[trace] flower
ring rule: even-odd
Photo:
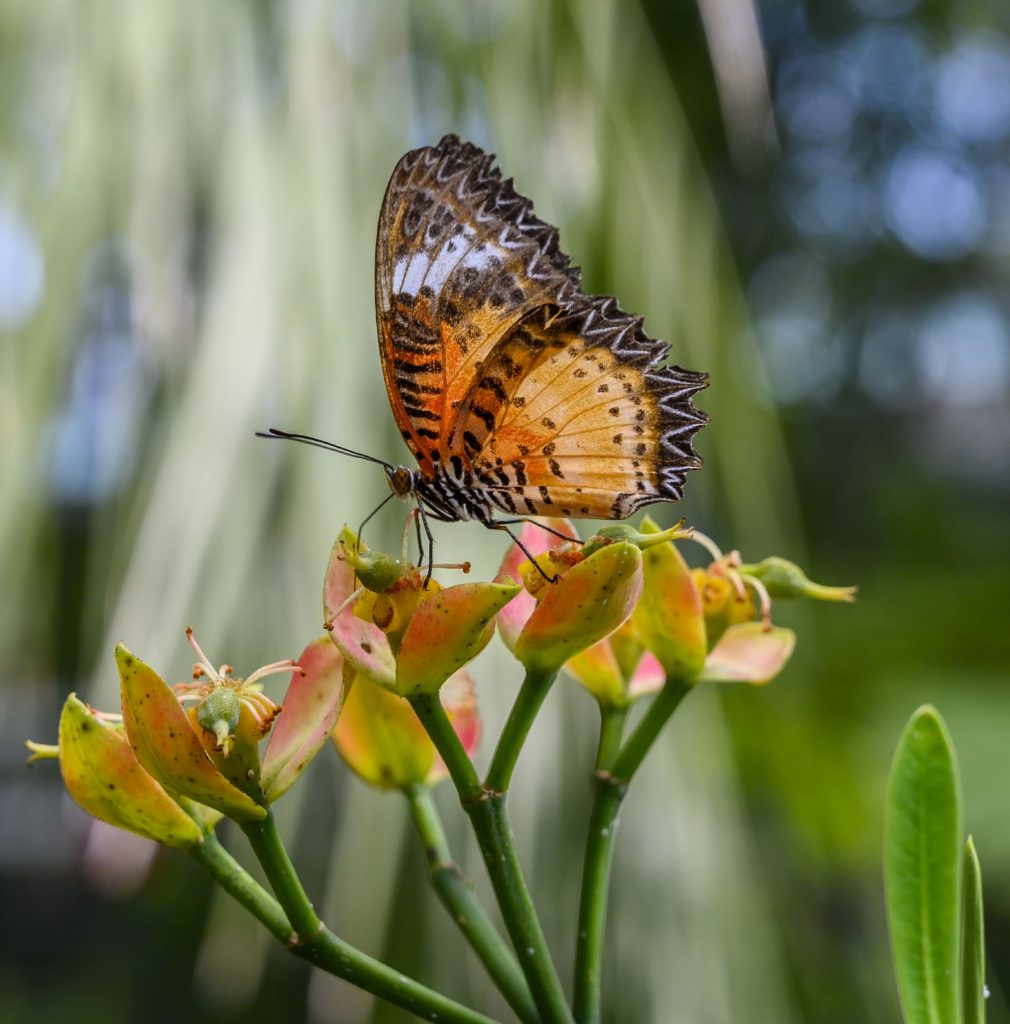
[[[265,666],[244,679],[234,676],[230,665],[214,669],[190,631],[186,634],[199,659],[193,670],[195,682],[170,688],[156,672],[120,644],[116,650],[126,734],[141,765],[167,789],[243,822],[264,818],[268,804],[286,791],[325,741],[339,713],[343,688],[339,656],[323,637],[309,645],[298,662],[286,660]],[[269,675],[293,670],[294,675],[284,702],[280,707],[260,691],[259,681]],[[276,733],[261,763],[259,745],[284,705],[290,709],[287,722]]]
[[[61,713],[58,745],[27,742],[30,762],[57,759],[68,792],[81,807],[98,819],[170,846],[187,847],[199,844],[224,813],[242,822],[264,817],[267,805],[287,791],[328,737],[339,715],[343,691],[341,657],[325,635],[307,646],[298,662],[285,661],[266,666],[244,680],[234,677],[230,665],[213,668],[188,629],[187,634],[200,659],[194,669],[195,682],[169,687],[156,672],[118,644],[115,654],[121,677],[123,714],[99,712],[70,694]],[[273,673],[295,670],[281,707],[260,692],[259,680]],[[258,746],[283,708],[284,713],[274,729],[261,767]]]
[[[690,570],[673,542],[647,516],[641,527],[644,535],[665,539],[643,551],[644,587],[630,620],[608,638],[570,659],[565,668],[606,706],[625,707],[639,697],[659,690],[668,678],[690,685],[701,682],[745,682],[757,685],[769,682],[786,666],[795,645],[795,636],[790,630],[773,626],[770,615],[772,597],[809,597],[822,600],[851,600],[855,588],[833,588],[811,583],[798,568],[782,559],[767,559],[756,567],[743,565],[736,551],[725,556],[706,536],[696,533],[679,535],[699,542],[715,557],[707,568]]]
[[[364,781],[384,789],[400,789],[417,784],[433,785],[446,776],[446,770],[424,728],[406,699],[374,683],[364,674],[357,674],[349,688],[342,714],[333,732],[333,740],[343,760]],[[455,673],[441,688],[438,695],[468,755],[472,755],[480,740],[481,728],[473,680],[464,669]]]
[[[325,627],[351,670],[391,693],[404,697],[436,693],[444,683],[485,648],[494,633],[496,613],[520,590],[513,582],[465,583],[443,589],[435,580],[422,580],[420,570],[407,560],[369,551],[346,527],[333,546],[324,584]]]
[[[529,670],[552,674],[571,658],[601,641],[624,623],[637,605],[643,589],[643,549],[665,538],[648,537],[622,524],[604,528],[582,545],[572,525],[563,519],[551,522],[529,521],[523,526],[519,544],[508,549],[500,573],[523,579],[526,591],[514,600],[499,614],[499,625],[504,642]],[[534,556],[535,564],[526,557],[526,550]],[[677,526],[668,535],[676,535]]]

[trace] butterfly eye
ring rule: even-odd
[[[405,467],[401,466],[386,470],[387,480],[392,491],[397,497],[404,498],[410,495],[414,489],[413,475],[410,470]]]

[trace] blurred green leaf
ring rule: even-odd
[[[959,782],[953,746],[941,716],[927,704],[915,712],[901,736],[892,766],[887,798],[885,832],[885,874],[888,916],[898,985],[905,1024],[955,1024],[959,1021],[958,978],[961,868],[961,811]]]
[[[971,835],[965,846],[963,884],[964,909],[963,914],[961,971],[963,1020],[964,1024],[985,1024],[985,956],[982,885],[980,864]]]

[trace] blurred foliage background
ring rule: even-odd
[[[405,456],[386,406],[373,331],[372,265],[375,220],[388,173],[401,153],[453,130],[493,150],[584,269],[589,288],[617,294],[688,366],[711,371],[703,473],[692,475],[683,509],[698,526],[753,559],[775,552],[802,562],[817,580],[861,586],[858,606],[778,610],[801,634],[796,660],[772,688],[694,694],[634,786],[623,817],[608,955],[609,1021],[663,1024],[882,1024],[898,1019],[882,907],[882,794],[892,747],[909,712],[929,700],[947,717],[960,751],[968,814],[986,874],[992,1020],[1007,1020],[1010,908],[1008,574],[1010,570],[1010,17],[1005,6],[937,0],[801,0],[385,2],[326,0],[131,3],[126,0],[2,0],[0,13],[0,557],[4,590],[0,617],[0,1020],[401,1022],[405,1017],[279,953],[183,859],[92,824],[68,799],[51,764],[25,770],[21,740],[53,738],[61,699],[73,689],[100,707],[117,703],[111,647],[120,639],[175,680],[189,672],[183,629],[192,622],[210,655],[244,669],[298,652],[319,628],[321,574],[336,530],[370,511],[386,487],[372,467],[252,436],[271,424],[315,433],[397,461]],[[364,789],[328,750],[278,811],[326,920],[351,941],[494,1013],[503,1010],[429,893],[402,802]],[[562,967],[570,962],[595,718],[587,695],[559,684],[521,765],[512,804],[520,847]],[[489,736],[496,734],[519,679],[507,656],[492,649],[476,665]],[[439,551],[492,573],[503,547],[477,527],[442,527]],[[460,860],[483,887],[478,857],[441,792]],[[396,545],[403,508],[385,513],[372,539]]]

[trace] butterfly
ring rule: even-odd
[[[381,366],[392,412],[417,468],[383,464],[393,497],[414,498],[431,544],[428,517],[442,521],[474,520],[501,530],[529,516],[624,519],[646,504],[680,499],[686,472],[702,465],[691,440],[708,418],[691,400],[707,384],[707,374],[661,364],[670,346],[645,334],[642,319],[625,313],[613,297],[584,294],[579,271],[561,249],[557,230],[534,215],[532,205],[495,166],[495,156],[448,134],[437,144],[407,152],[393,170],[379,214],[375,259],[375,302]],[[351,454],[360,454],[307,436],[271,432]]]

